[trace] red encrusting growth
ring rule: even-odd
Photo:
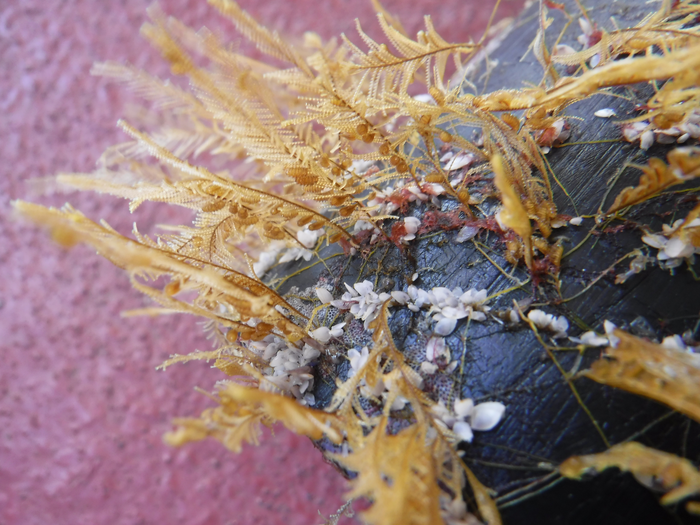
[[[427,211],[421,220],[421,226],[418,231],[419,234],[422,234],[439,230],[449,231],[461,228],[469,222],[481,222],[479,221],[469,221],[465,218],[461,218],[462,212],[460,211],[443,212],[439,211]],[[474,226],[480,227],[478,224],[474,224]]]
[[[400,247],[401,245],[401,238],[407,234],[407,230],[403,221],[397,221],[392,225],[390,237],[391,241],[395,244]]]

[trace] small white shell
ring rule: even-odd
[[[408,234],[415,234],[417,231],[421,223],[420,219],[413,217],[405,217],[404,222],[405,228]]]
[[[609,342],[612,347],[617,347],[620,341],[620,338],[614,335],[614,331],[617,327],[615,324],[608,320],[604,320],[604,329],[608,338]]]
[[[651,130],[647,130],[641,134],[640,144],[640,148],[646,151],[654,144],[654,134]]]
[[[445,171],[453,171],[462,168],[471,164],[474,160],[474,155],[470,154],[461,154],[456,156],[449,160],[445,167]]]
[[[666,144],[664,145],[673,144],[676,142],[676,137],[662,133],[658,133],[655,137],[656,141],[660,144]]]
[[[439,321],[436,325],[434,329],[434,333],[441,336],[447,336],[451,334],[454,330],[457,323],[457,319],[453,319],[445,317]]]
[[[454,403],[454,411],[457,416],[461,418],[465,418],[471,416],[474,408],[474,404],[471,398],[465,399],[456,399]]]
[[[650,234],[642,236],[642,241],[646,244],[654,248],[661,250],[665,248],[667,241],[666,237],[660,234]]]
[[[469,424],[465,422],[457,422],[452,429],[455,434],[459,437],[461,441],[471,442],[473,439],[473,433],[471,428]]]
[[[331,335],[329,328],[325,327],[321,327],[317,329],[310,332],[310,335],[315,339],[322,343],[326,343],[330,341]]]
[[[302,355],[305,360],[310,361],[320,356],[320,351],[310,346],[306,345],[304,348],[303,353]]]
[[[361,282],[355,283],[354,288],[358,293],[358,294],[363,296],[373,291],[374,286],[372,282],[368,280]]]
[[[437,369],[438,368],[436,364],[426,361],[425,361],[421,363],[420,368],[422,372],[428,375],[432,375],[436,373]]]
[[[449,151],[443,155],[440,159],[441,164],[442,163],[446,162],[452,158],[454,157],[454,152],[450,151]]]
[[[686,258],[691,256],[694,252],[694,247],[692,244],[684,242],[680,237],[674,237],[669,240],[665,246],[665,252],[669,257],[674,258]]]
[[[323,229],[316,231],[312,231],[306,228],[297,232],[297,239],[305,248],[309,249],[313,249],[316,244],[317,240],[323,233]]]
[[[311,406],[315,405],[315,398],[314,394],[310,393],[306,393],[303,398],[303,400],[305,404]]]
[[[464,226],[459,232],[456,237],[455,240],[456,243],[461,243],[471,239],[478,234],[480,229],[478,227],[470,226]]]
[[[342,337],[343,333],[343,327],[347,324],[344,322],[342,322],[331,327],[330,331],[330,335],[333,337],[337,338]]]
[[[579,226],[582,224],[583,220],[583,218],[581,217],[575,217],[571,219],[570,218],[569,223],[574,226]]]
[[[609,342],[608,338],[600,336],[594,331],[589,331],[582,334],[580,338],[572,337],[568,338],[573,342],[586,345],[595,347],[602,346],[607,346]]]
[[[426,348],[426,357],[428,361],[433,361],[440,356],[445,355],[445,342],[444,338],[440,337],[431,337],[428,341]]]
[[[404,305],[409,302],[410,298],[410,297],[407,293],[400,291],[393,291],[392,290],[391,295],[395,301],[402,305]]]
[[[614,110],[610,108],[606,108],[598,110],[594,114],[595,116],[601,118],[610,118],[614,116],[616,116],[616,114]]]
[[[471,417],[471,426],[474,430],[485,431],[491,430],[499,423],[502,418],[506,408],[501,402],[486,402],[478,404],[474,408]]]
[[[331,293],[327,290],[324,288],[316,288],[315,290],[318,297],[321,300],[322,304],[329,304],[332,300],[333,302],[333,297]]]
[[[688,349],[687,345],[686,345],[681,336],[676,334],[677,335],[668,336],[663,339],[661,345],[666,348],[673,349],[681,351],[687,351]]]

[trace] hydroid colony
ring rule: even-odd
[[[635,339],[608,323],[604,332],[568,338],[569,320],[517,302],[502,311],[489,306],[496,296],[477,289],[420,288],[411,274],[395,289],[380,290],[377,281],[337,282],[308,291],[302,300],[277,293],[265,276],[279,262],[320,257],[321,248],[336,245],[347,254],[367,255],[379,246],[395,246],[408,259],[415,236],[459,228],[456,242],[475,241],[481,231],[494,236],[490,245],[514,267],[524,266],[529,277],[499,297],[531,284],[532,296],[545,305],[557,293],[564,249],[553,231],[584,219],[559,214],[552,193],[557,182],[544,154],[569,136],[565,108],[614,86],[654,82],[654,93],[620,131],[629,142],[694,143],[699,136],[700,33],[695,22],[700,10],[696,1],[664,2],[637,26],[604,33],[581,10],[582,50],[544,44],[550,9],[575,20],[563,5],[543,1],[538,15],[540,30],[530,49],[544,69],[540,85],[480,94],[461,72],[484,58],[485,41],[451,44],[442,39],[426,16],[424,29],[414,39],[376,2],[380,25],[391,48],[356,29],[367,52],[347,38],[326,43],[310,33],[298,49],[261,25],[230,0],[210,0],[271,61],[263,62],[238,54],[207,30],[196,32],[154,9],[142,33],[170,64],[173,75],[188,79],[190,91],[118,63],[97,64],[93,72],[125,82],[165,113],[164,122],[145,131],[135,124],[119,123],[132,140],[107,150],[96,173],[59,176],[62,184],[129,198],[131,211],[148,200],[189,207],[196,214],[192,226],[170,226],[169,233],[153,239],[134,230],[130,238],[66,205],[61,211],[19,201],[15,205],[22,214],[48,227],[64,246],[84,241],[129,274],[133,286],[155,300],[167,312],[188,312],[206,318],[217,349],[173,358],[163,365],[195,359],[211,361],[230,378],[218,384],[214,397],[219,404],[196,419],[180,419],[167,440],[174,445],[213,436],[235,451],[258,438],[259,425],[280,421],[296,432],[336,444],[333,460],[356,474],[349,497],[367,497],[373,504],[362,516],[367,523],[434,523],[501,522],[495,501],[462,460],[458,444],[471,442],[474,431],[493,431],[508,412],[503,403],[444,398],[423,388],[429,376],[457,373],[445,341],[459,323],[500,323],[533,331],[549,353],[560,350],[552,340],[566,340],[571,348],[608,347],[608,357],[587,372],[589,378],[653,398],[700,421],[699,366],[692,337],[664,339],[663,346]],[[700,149],[685,145],[643,165],[639,184],[622,190],[595,223],[606,225],[669,188],[700,176]],[[666,501],[675,502],[698,491],[697,469],[680,458],[661,456],[644,448],[620,447],[603,457],[567,461],[560,473],[575,478],[586,468],[615,466],[654,476],[678,466],[683,474],[668,477],[664,489],[684,488]],[[643,243],[659,251],[654,258],[638,253],[620,282],[652,265],[693,270],[694,254],[700,252],[700,205],[661,232],[644,231]],[[432,331],[420,363],[394,343],[388,318],[403,308],[423,318]],[[320,358],[351,364],[326,407],[315,409],[314,383]],[[215,169],[195,164],[197,157],[208,155]],[[449,63],[458,71],[457,83],[446,80]],[[477,136],[464,136],[464,126],[478,130]],[[474,502],[467,510],[463,494],[472,494]],[[453,211],[440,211],[447,200]]]

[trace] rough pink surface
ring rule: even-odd
[[[209,348],[194,318],[180,317],[120,319],[120,310],[146,305],[119,270],[80,247],[66,253],[49,242],[44,234],[9,217],[10,199],[32,197],[27,180],[64,171],[90,171],[103,148],[124,138],[114,125],[131,99],[126,90],[87,74],[95,60],[127,61],[162,75],[166,70],[159,58],[137,35],[150,0],[73,0],[69,1],[11,0],[0,3],[0,329],[0,524],[166,524],[272,523],[309,524],[320,522],[317,512],[328,515],[341,505],[346,484],[305,439],[279,428],[258,447],[246,447],[241,455],[231,454],[215,441],[196,444],[171,450],[160,441],[173,416],[198,414],[210,401],[193,391],[194,385],[208,389],[220,375],[203,363],[176,366],[163,373],[154,370],[169,354]],[[377,34],[369,2],[344,2],[339,0],[255,3],[249,0],[241,4],[260,20],[288,35],[314,29],[325,38],[344,32],[353,34],[352,18],[359,17],[368,31]],[[491,7],[475,0],[394,2],[384,4],[400,16],[412,34],[420,27],[422,14],[431,13],[436,26],[448,40],[462,41],[485,26]],[[37,198],[45,204],[59,205],[68,200],[93,218],[107,217],[116,228],[127,232],[132,220],[123,201],[87,195],[57,195]],[[160,3],[165,10],[197,28],[204,24],[235,36],[230,26],[202,1],[170,0]],[[137,217],[144,232],[157,223],[185,217],[165,207],[146,207]],[[513,14],[519,4],[506,4],[500,13]]]

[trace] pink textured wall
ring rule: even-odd
[[[192,389],[195,385],[208,389],[220,376],[205,364],[195,363],[158,372],[154,368],[170,354],[209,348],[195,319],[182,317],[120,319],[119,311],[147,304],[129,285],[122,273],[81,246],[67,253],[50,243],[42,232],[13,220],[8,213],[10,199],[32,197],[27,180],[66,171],[90,171],[103,148],[124,138],[114,125],[131,99],[125,89],[88,75],[92,61],[109,59],[128,62],[163,75],[167,68],[137,34],[151,0],[106,1],[102,0],[6,0],[0,3],[0,424],[0,524],[133,524],[316,523],[341,505],[345,483],[305,439],[278,428],[274,437],[266,434],[260,447],[247,447],[241,455],[232,455],[216,442],[194,444],[181,449],[170,449],[160,441],[172,416],[197,414],[210,402]],[[376,31],[369,2],[339,0],[255,3],[249,0],[241,4],[260,20],[288,35],[314,29],[325,38],[343,32],[353,34],[352,18],[359,17],[368,31]],[[464,40],[471,34],[477,38],[490,13],[490,6],[476,0],[394,2],[384,2],[414,34],[428,12],[447,40]],[[59,205],[68,200],[93,218],[107,217],[116,228],[128,232],[132,220],[122,200],[73,194],[36,197],[42,203]],[[201,0],[164,0],[161,7],[197,28],[204,24],[232,35],[231,27]],[[144,207],[137,217],[144,232],[157,223],[187,218],[166,207]],[[501,14],[514,14],[520,3],[504,4]]]

